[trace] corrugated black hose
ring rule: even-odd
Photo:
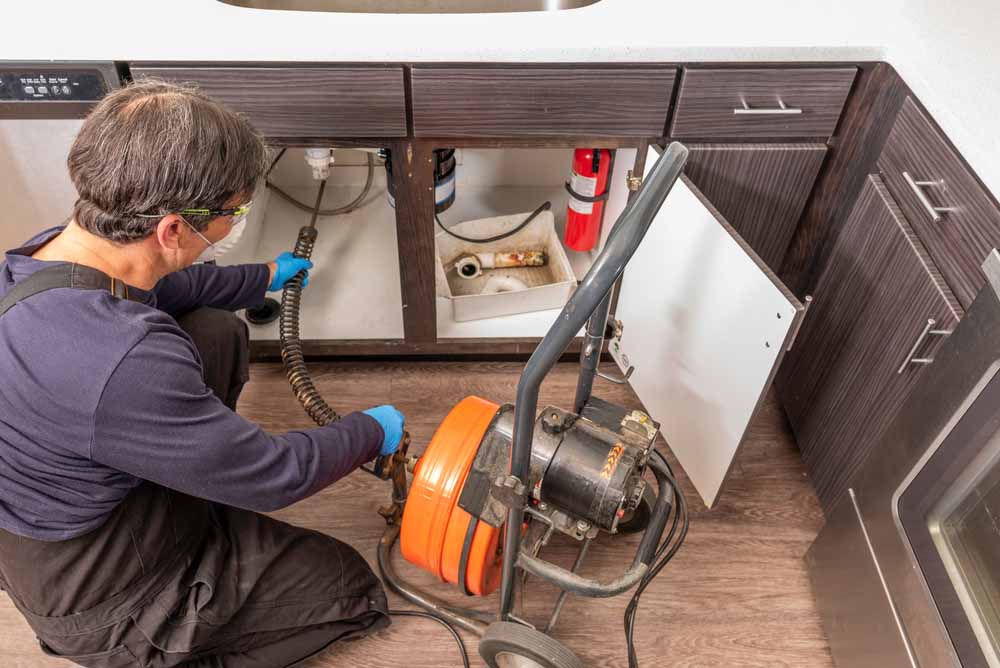
[[[315,386],[306,366],[300,335],[299,320],[303,281],[306,274],[303,270],[287,282],[283,288],[279,319],[279,331],[281,347],[281,356],[292,391],[307,413],[318,425],[323,426],[340,419],[338,413],[326,403]],[[320,185],[314,210],[310,224],[300,229],[293,252],[296,257],[310,260],[318,234],[315,226],[327,180],[323,180]]]

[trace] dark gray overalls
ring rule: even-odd
[[[322,533],[296,527],[256,513],[198,499],[146,482],[133,490],[100,528],[75,538],[57,542],[34,541],[0,529],[0,582],[38,637],[42,651],[90,668],[282,668],[312,657],[337,640],[358,637],[389,625],[387,602],[380,583],[356,550]],[[191,337],[202,356],[206,384],[232,409],[248,378],[247,330],[242,321],[224,310],[201,308],[176,320]],[[128,298],[127,286],[93,269],[67,263],[39,271],[16,285],[0,302],[0,317],[19,301],[51,288],[106,289],[119,298]]]

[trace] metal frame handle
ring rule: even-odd
[[[791,115],[802,114],[803,110],[799,108],[788,107],[779,97],[778,102],[779,108],[751,108],[745,99],[741,98],[742,107],[733,109],[733,113],[737,115]]]
[[[533,352],[523,371],[517,387],[510,471],[522,484],[527,485],[534,427],[541,383],[584,324],[609,296],[609,292],[638,248],[653,220],[682,171],[688,155],[688,149],[678,142],[672,142],[663,152],[635,197],[631,199],[610,233],[604,247],[546,335]],[[512,608],[516,566],[519,560],[521,531],[507,529],[504,540],[504,556],[500,596],[500,619],[507,619]],[[523,524],[524,506],[511,508],[508,514],[507,527],[519,527]]]
[[[933,329],[936,320],[929,317],[921,333],[911,348],[906,357],[897,371],[898,375],[903,373],[910,364],[916,364],[927,365],[933,363],[934,357],[926,357],[922,358],[914,357],[920,347],[928,336],[947,336],[951,334],[953,330],[947,329]]]
[[[654,459],[650,459],[649,467],[656,478],[658,486],[657,499],[652,510],[649,522],[630,566],[623,574],[612,580],[603,582],[576,574],[576,567],[570,570],[523,552],[518,555],[517,566],[528,573],[554,584],[564,591],[588,597],[604,598],[618,595],[636,585],[646,573],[654,559],[656,550],[663,535],[674,502],[673,489],[668,479],[671,474]]]
[[[907,183],[931,218],[935,222],[940,222],[942,219],[941,213],[945,213],[955,211],[954,207],[937,207],[932,204],[923,189],[925,187],[933,187],[945,185],[943,180],[925,181],[916,181],[908,171],[903,171],[902,176]]]

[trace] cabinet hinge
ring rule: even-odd
[[[626,180],[626,184],[629,191],[634,192],[638,191],[642,184],[642,177],[634,175],[633,170],[629,169],[627,173]]]
[[[804,308],[798,323],[786,349],[786,352],[791,351],[795,343],[810,308],[813,302],[813,297],[807,294],[804,298]]]

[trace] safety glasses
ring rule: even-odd
[[[186,208],[172,213],[183,216],[186,215],[209,216],[215,217],[224,216],[230,216],[239,217],[247,215],[252,208],[253,202],[252,200],[236,208],[224,209],[190,208]],[[136,214],[136,217],[147,218],[161,218],[168,214]]]

